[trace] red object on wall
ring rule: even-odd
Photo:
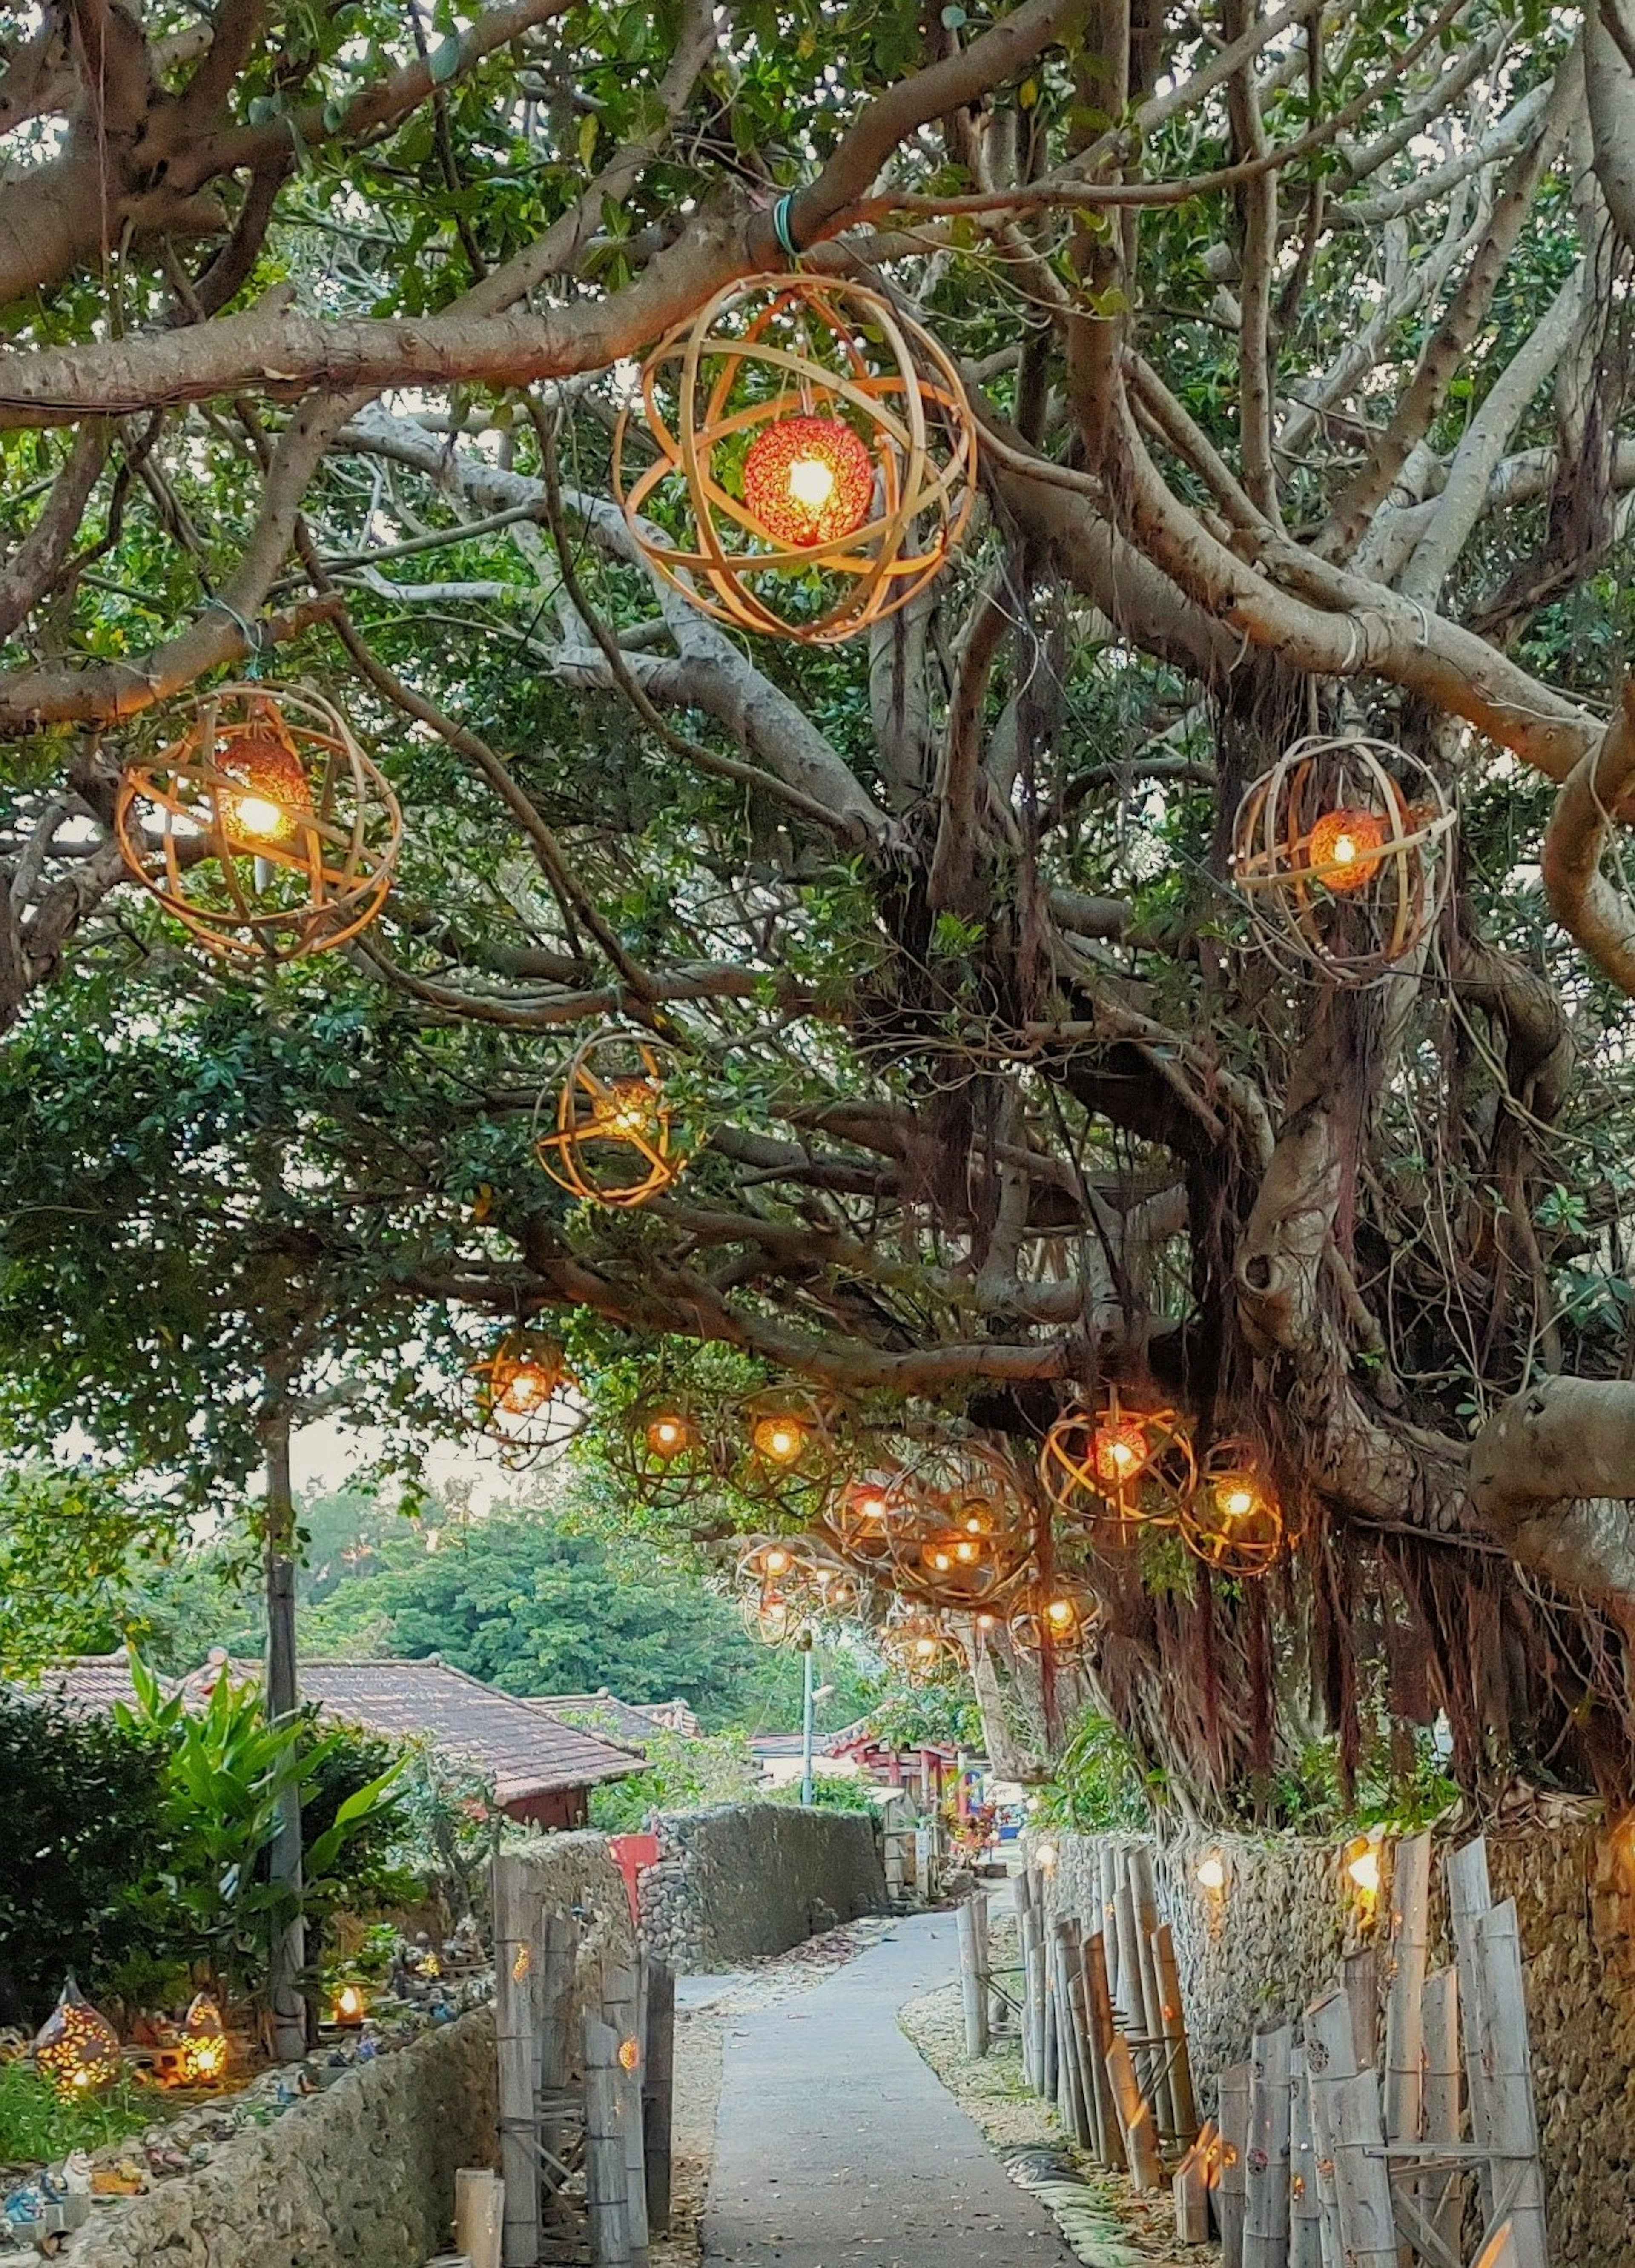
[[[630,1833],[608,1837],[608,1847],[615,1862],[624,1879],[629,1896],[633,1924],[639,1924],[637,1876],[642,1870],[656,1863],[659,1854],[657,1837],[649,1833]]]

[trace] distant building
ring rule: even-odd
[[[682,1698],[647,1705],[628,1703],[603,1687],[593,1693],[528,1697],[528,1705],[562,1719],[605,1734],[622,1745],[637,1749],[658,1729],[696,1739],[703,1730],[696,1713]]]
[[[515,1820],[553,1830],[586,1824],[591,1788],[637,1772],[642,1760],[632,1749],[557,1718],[539,1703],[519,1699],[441,1662],[393,1660],[362,1661],[313,1660],[299,1663],[302,1699],[316,1703],[324,1716],[394,1741],[424,1740],[439,1754],[465,1765],[491,1786],[497,1806]],[[78,1712],[97,1712],[135,1698],[128,1659],[122,1651],[107,1656],[75,1658],[55,1666],[41,1677],[40,1694]],[[258,1663],[232,1661],[219,1654],[183,1679],[161,1681],[171,1692],[180,1686],[203,1694],[225,1668],[236,1676],[259,1675]]]

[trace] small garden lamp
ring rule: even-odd
[[[32,2044],[36,2067],[50,2080],[62,2100],[70,2101],[102,2091],[119,2075],[122,2059],[118,2037],[109,2021],[86,2001],[70,1974],[54,2010]]]

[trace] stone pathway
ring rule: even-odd
[[[981,2135],[897,2028],[897,2010],[906,2001],[950,1980],[958,1968],[954,1917],[944,1912],[902,1919],[882,1940],[803,1996],[732,2018],[727,2033],[713,2169],[702,2225],[703,2260],[741,2268],[1076,2268],[1047,2210],[1008,2178]]]

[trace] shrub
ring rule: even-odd
[[[0,1786],[5,1789],[8,1820],[0,1845],[0,2021],[30,2024],[43,2021],[71,1967],[92,1993],[114,1987],[121,1968],[145,1949],[151,1932],[134,1894],[160,1859],[165,1846],[163,1753],[153,1736],[99,1715],[77,1716],[0,1689]]]
[[[644,1738],[645,1768],[628,1778],[593,1789],[590,1800],[590,1823],[608,1832],[638,1831],[652,1810],[673,1811],[752,1800],[763,1793],[746,1737],[735,1733],[692,1737],[660,1730]]]
[[[53,2086],[25,2061],[0,2066],[0,2165],[20,2165],[59,2160],[76,2148],[92,2150],[143,2130],[166,2114],[165,2099],[157,2088],[127,2073],[103,2093],[86,2099],[60,2100]]]

